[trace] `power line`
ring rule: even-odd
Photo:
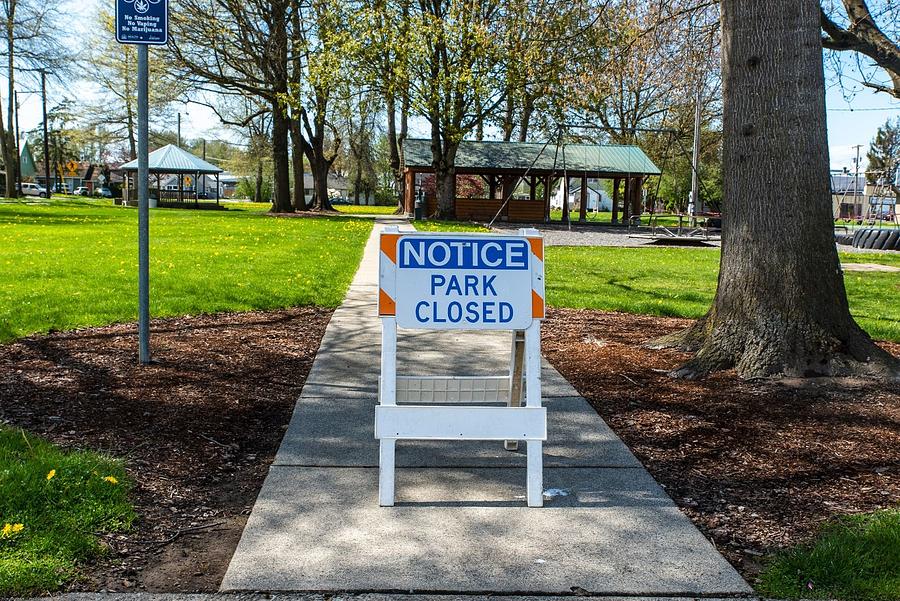
[[[868,107],[864,108],[827,108],[826,111],[839,112],[852,112],[875,111],[900,111],[900,107]]]

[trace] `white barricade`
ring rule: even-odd
[[[543,240],[536,229],[523,229],[516,235],[399,232],[397,227],[388,227],[381,233],[378,312],[382,323],[381,380],[375,418],[375,436],[380,442],[379,504],[386,507],[394,505],[396,440],[408,439],[469,440],[503,440],[507,449],[514,450],[519,440],[527,442],[527,505],[534,507],[542,506],[542,445],[546,437],[546,411],[541,402],[540,357],[540,323],[545,314]],[[457,329],[496,329],[513,331],[509,374],[498,376],[398,376],[396,371],[397,327],[440,330]],[[474,403],[502,403],[506,406],[482,406]]]

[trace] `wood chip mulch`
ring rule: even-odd
[[[112,552],[95,564],[84,567],[84,577],[69,586],[74,590],[217,591],[251,508],[276,451],[332,313],[320,307],[160,320],[152,322],[153,365],[138,367],[135,325],[121,325],[31,337],[0,347],[0,422],[26,429],[64,447],[99,450],[126,461],[126,469],[136,484],[132,495],[139,518],[132,532],[102,539]]]
[[[84,577],[69,586],[74,590],[216,591],[287,423],[331,313],[314,307],[289,310],[160,320],[153,323],[154,365],[138,368],[134,324],[36,336],[0,347],[0,422],[24,428],[68,448],[90,448],[123,458],[136,484],[133,495],[139,517],[133,532],[103,538],[112,553],[84,569]],[[823,520],[840,515],[900,505],[900,390],[861,379],[817,379],[798,381],[742,381],[728,371],[699,381],[673,380],[665,374],[688,357],[680,352],[647,350],[641,343],[689,324],[684,320],[587,311],[553,309],[543,329],[543,352],[594,406],[694,522],[749,580],[758,573],[762,556],[784,546],[809,540]],[[883,344],[891,352],[900,356],[900,344]]]
[[[728,371],[697,381],[674,380],[666,374],[689,357],[677,351],[645,349],[641,343],[688,326],[688,320],[577,310],[553,309],[543,329],[543,351],[552,364],[586,397],[681,508],[739,571],[752,581],[760,570],[762,557],[780,548],[810,540],[824,519],[900,505],[900,390],[894,385],[849,378],[822,378],[780,381],[743,381]],[[900,344],[882,343],[888,351],[900,357]]]

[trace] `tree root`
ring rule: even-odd
[[[745,319],[716,319],[708,315],[686,329],[651,341],[646,346],[656,349],[673,348],[694,353],[693,357],[681,366],[669,372],[672,378],[697,379],[718,371],[733,369],[742,379],[792,377],[843,376],[861,376],[881,380],[900,381],[900,360],[877,345],[852,321],[849,326],[828,330],[814,320],[784,320],[771,315],[752,323]]]

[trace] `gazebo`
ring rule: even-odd
[[[149,174],[156,177],[156,206],[168,208],[221,208],[219,204],[219,175],[224,170],[174,145],[170,144],[149,153]],[[137,189],[136,184],[138,163],[136,159],[119,167],[126,173],[123,200],[127,205],[137,203]],[[216,180],[215,193],[215,203],[200,203],[199,180],[204,175],[215,175]],[[177,190],[162,189],[161,178],[165,175],[178,175]],[[185,190],[185,179],[190,180],[190,188]],[[151,190],[151,201],[153,195]]]
[[[550,191],[557,183],[562,185],[563,221],[570,220],[569,183],[572,179],[580,180],[579,221],[586,221],[588,179],[608,179],[613,181],[612,223],[619,223],[620,199],[622,222],[641,212],[641,189],[645,178],[660,175],[660,170],[638,146],[624,145],[562,144],[525,142],[467,141],[460,143],[455,162],[456,176],[477,176],[483,180],[487,196],[475,198],[458,196],[455,200],[455,216],[460,219],[487,221],[499,214],[500,219],[511,222],[550,222]],[[414,209],[417,174],[433,174],[431,141],[426,139],[409,139],[404,142],[405,212],[412,213]],[[425,193],[428,215],[436,213],[434,194]],[[528,188],[527,195],[513,193],[523,184]],[[539,185],[543,188],[542,198],[537,198]],[[624,191],[620,197],[620,187],[624,181]]]

